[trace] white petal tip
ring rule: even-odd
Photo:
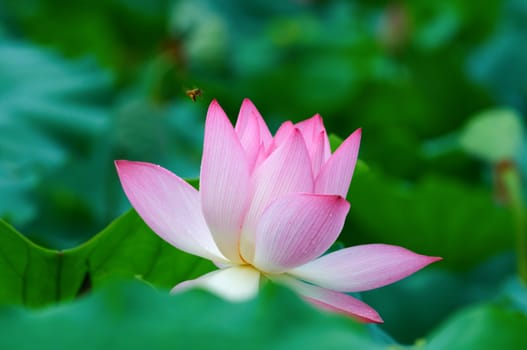
[[[177,285],[171,290],[171,294],[175,294],[193,288],[200,288],[210,292],[228,301],[235,302],[241,302],[249,300],[253,298],[257,295],[259,286],[260,273],[252,268],[245,266],[237,266],[233,267],[214,271],[197,279],[183,282]]]

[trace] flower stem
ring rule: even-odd
[[[527,286],[527,231],[525,211],[522,195],[521,181],[519,172],[515,166],[511,166],[502,175],[502,179],[509,199],[515,222],[516,230],[516,245],[518,264],[518,272],[521,281]]]

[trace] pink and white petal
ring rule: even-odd
[[[273,141],[273,137],[267,125],[264,120],[259,113],[258,111],[258,116],[257,120],[259,125],[260,134],[260,138],[261,142],[265,148],[266,149],[268,149],[271,145]]]
[[[311,148],[310,156],[312,165],[312,169],[314,177],[316,178],[322,166],[326,161],[326,152],[327,154],[326,147],[327,136],[324,130],[319,133],[318,137],[314,139],[314,143]]]
[[[311,118],[295,124],[296,127],[300,129],[305,140],[312,159],[314,159],[319,156],[318,153],[321,152],[321,164],[325,163],[329,158],[331,154],[331,150],[328,137],[323,122],[322,118],[318,113]],[[320,167],[317,160],[316,173],[318,173]]]
[[[253,128],[257,128],[259,137],[258,143],[262,143],[266,146],[269,146],[273,138],[264,120],[259,112],[252,102],[246,98],[242,103],[235,128],[236,132],[240,135],[240,139],[242,139],[242,135]]]
[[[325,128],[323,124],[323,120],[319,114],[317,114],[310,118],[295,124],[296,127],[301,131],[303,136],[307,143],[313,143],[320,133],[324,131],[325,133]]]
[[[166,241],[181,250],[196,255],[215,261],[226,261],[214,242],[210,232],[201,212],[199,193],[193,187],[171,172],[159,166],[148,163],[121,160],[114,162],[124,191],[132,205],[148,226],[157,234]]]
[[[271,203],[261,216],[256,229],[255,251],[253,264],[260,270],[270,273],[280,273],[308,262],[324,253],[334,242],[342,229],[350,204],[340,196],[329,195],[303,194],[296,193],[282,196]]]
[[[278,130],[277,130],[273,139],[273,142],[270,149],[268,153],[268,155],[273,151],[280,147],[282,144],[288,140],[295,129],[295,127],[291,121],[287,121],[283,123],[282,123]]]
[[[383,321],[379,314],[371,307],[365,303],[349,295],[305,283],[285,275],[271,276],[272,280],[290,287],[304,297],[308,301],[317,306],[323,309],[344,314],[363,322],[378,323],[382,323]]]
[[[258,123],[252,111],[254,107],[248,100],[244,100],[240,109],[235,128],[236,133],[246,153],[250,168],[252,168],[256,160],[260,146],[260,132]]]
[[[261,144],[257,155],[256,158],[256,160],[251,169],[251,174],[253,174],[255,169],[259,167],[261,163],[265,160],[270,152],[270,148],[268,149],[262,144]]]
[[[247,216],[259,216],[271,200],[282,194],[293,192],[313,192],[314,182],[308,154],[305,144],[298,130],[293,130],[286,141],[274,152],[262,162],[260,166],[255,172],[252,178],[252,186],[251,207]]]
[[[360,144],[361,134],[361,129],[358,129],[346,139],[322,167],[315,181],[315,193],[336,194],[346,197],[350,184],[356,163]]]
[[[185,281],[177,285],[172,289],[171,293],[178,293],[193,288],[201,288],[211,292],[229,301],[244,301],[252,298],[256,296],[258,292],[260,277],[260,272],[248,266],[235,266],[224,269],[216,270],[193,280]]]
[[[262,213],[272,200],[286,193],[303,192],[311,193],[313,190],[313,179],[311,165],[305,144],[299,131],[295,129],[284,143],[267,158],[263,161],[253,174],[251,186],[252,190],[251,195],[251,202],[243,227],[243,233],[240,246],[241,252],[245,259],[251,260],[254,252],[254,236],[256,232],[256,225]]]
[[[324,132],[324,163],[326,163],[329,159],[331,155],[331,146],[329,140],[329,138],[327,132]]]
[[[319,258],[289,271],[290,274],[305,281],[319,285],[323,287],[338,291],[347,292],[365,291],[384,286],[402,279],[432,263],[442,259],[418,254],[401,247],[382,244],[368,244],[342,249]]]
[[[217,102],[213,101],[208,110],[205,128],[204,147],[201,166],[200,185],[200,190],[203,213],[217,246],[224,255],[233,262],[241,262],[238,252],[238,243],[241,229],[249,201],[249,164],[244,150],[228,118]]]
[[[248,158],[250,168],[252,169],[256,162],[261,147],[268,148],[272,141],[272,136],[265,122],[256,108],[249,99],[244,99],[240,110],[235,128],[235,130]]]

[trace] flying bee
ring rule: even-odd
[[[201,96],[202,94],[202,90],[199,88],[193,88],[195,89],[186,90],[185,92],[188,97],[194,102],[196,102],[197,97]]]

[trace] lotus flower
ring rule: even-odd
[[[117,170],[126,195],[135,209],[149,227],[163,239],[180,250],[211,260],[219,269],[193,280],[182,282],[174,288],[174,292],[193,287],[204,288],[230,300],[245,300],[256,295],[262,277],[290,286],[307,300],[321,307],[346,314],[367,322],[383,322],[374,308],[345,293],[364,291],[383,286],[401,279],[439,259],[417,254],[400,247],[380,244],[354,246],[323,255],[336,240],[342,228],[350,206],[346,198],[357,158],[361,134],[360,128],[349,136],[332,155],[328,137],[319,114],[297,124],[284,122],[273,137],[261,116],[252,103],[246,99],[243,103],[234,129],[225,113],[215,100],[211,103],[207,114],[200,177],[199,192],[178,176],[159,166],[142,162],[116,161]]]

